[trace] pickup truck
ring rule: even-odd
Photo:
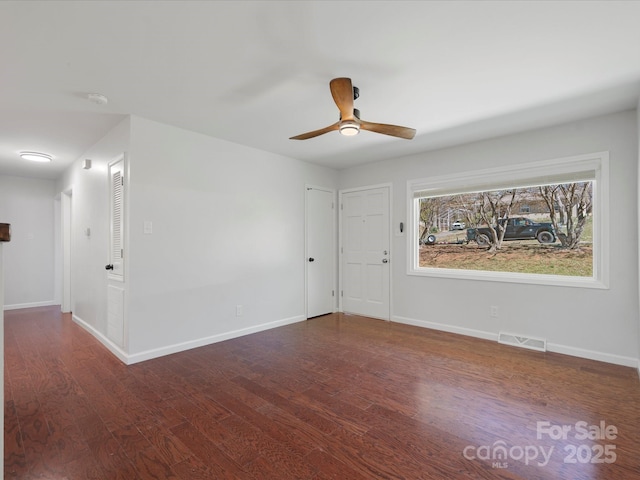
[[[529,219],[522,217],[506,218],[506,229],[503,241],[518,240],[529,240],[536,239],[541,243],[553,243],[557,241],[557,235],[553,226],[551,223],[536,223]],[[467,241],[476,241],[479,246],[488,246],[491,242],[491,230],[487,227],[481,227],[477,228],[471,228],[467,229]],[[505,220],[500,220],[501,225],[504,225]]]

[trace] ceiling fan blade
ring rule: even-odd
[[[327,127],[317,130],[301,134],[290,138],[296,140],[304,140],[316,137],[332,131],[339,130],[339,122],[336,123]]]
[[[354,94],[352,82],[350,78],[336,78],[330,81],[330,88],[333,98],[341,113],[341,120],[354,120]]]
[[[413,139],[416,133],[416,130],[411,128],[393,125],[368,122],[364,121],[360,121],[360,129],[405,139]]]

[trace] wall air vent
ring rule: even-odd
[[[526,336],[503,332],[500,332],[498,338],[498,342],[502,344],[510,345],[544,352],[546,351],[546,339],[535,338]]]

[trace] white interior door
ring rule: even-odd
[[[109,264],[106,265],[108,282],[107,289],[107,337],[119,347],[125,348],[125,290],[124,285],[125,253],[125,227],[126,197],[125,193],[126,177],[125,155],[122,155],[109,164],[109,202],[110,206],[109,251]]]
[[[341,196],[342,231],[341,242],[342,310],[346,312],[388,320],[390,316],[390,257],[389,186],[355,191],[343,192]]]
[[[329,190],[325,190],[313,187],[307,187],[306,192],[306,258],[307,298],[307,319],[334,312],[335,302],[335,272],[336,257],[335,253],[334,206],[334,193]]]
[[[107,268],[112,276],[116,276],[122,278],[124,274],[124,231],[125,179],[124,156],[121,156],[115,161],[109,164],[109,180],[110,224],[110,240],[109,263]]]

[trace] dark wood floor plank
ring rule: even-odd
[[[223,424],[236,438],[225,442],[220,446],[231,458],[235,458],[241,452],[251,453],[251,457],[247,456],[236,460],[243,463],[244,468],[258,478],[265,478],[260,476],[256,466],[262,464],[265,457],[269,460],[272,466],[278,469],[283,477],[300,478],[308,478],[315,473],[313,469],[299,453],[293,451],[284,444],[275,440],[258,428],[252,425],[246,420],[234,415],[224,420]]]
[[[366,477],[357,472],[324,451],[322,450],[313,450],[304,458],[318,471],[312,480],[341,480],[345,479],[354,480],[367,480],[372,477]]]
[[[308,445],[308,450],[326,447],[327,432],[324,432],[313,425],[298,417],[291,412],[273,405],[265,405],[258,410],[275,424],[288,431],[291,436],[298,443],[302,445]],[[338,427],[331,428],[331,432],[335,431]]]
[[[198,458],[194,456],[192,456],[187,459],[177,464],[172,467],[173,471],[183,480],[210,480],[220,478],[215,468],[211,468]]]
[[[337,424],[330,419],[305,405],[284,397],[274,391],[244,377],[239,376],[233,378],[232,381],[258,396],[262,397],[270,403],[283,409],[291,413],[297,418],[326,434],[329,434],[337,428]]]
[[[173,428],[172,431],[183,443],[191,449],[195,456],[209,468],[214,474],[216,479],[253,479],[254,477],[248,472],[244,470],[215,445],[213,441],[198,431],[195,427],[186,422]]]
[[[126,453],[134,465],[138,473],[137,478],[159,480],[175,480],[179,478],[172,469],[155,448],[150,446],[142,449],[137,449]]]
[[[33,401],[26,405],[15,405],[18,412],[18,421],[20,426],[23,445],[27,459],[30,461],[39,457],[44,451],[53,447],[51,440],[51,434],[46,417],[38,401]]]
[[[127,456],[121,446],[111,434],[108,432],[101,437],[97,437],[88,442],[90,448],[96,461],[105,473],[105,478],[117,480],[129,480],[133,478],[137,478],[137,473],[132,463]]]
[[[217,391],[209,391],[208,393],[220,403],[234,413],[259,429],[274,440],[284,445],[292,451],[300,455],[304,455],[315,447],[311,444],[302,443],[293,439],[285,427],[274,422],[265,415],[245,405],[230,395],[225,392]]]
[[[4,443],[5,447],[4,456],[4,464],[5,478],[25,478],[28,473],[28,466],[25,453],[23,446],[23,441],[20,426],[13,402],[14,401],[5,401],[4,416]]]
[[[265,448],[265,444],[274,442],[269,442],[269,438],[258,429],[241,418],[233,414],[219,423],[222,428],[217,429],[213,435],[213,431],[207,435],[214,440],[217,446],[239,465],[244,466],[253,461],[260,456],[262,448]]]
[[[166,427],[158,425],[149,425],[141,432],[163,458],[168,465],[172,466],[185,460],[192,456],[192,451],[180,441],[174,437],[172,432]]]
[[[5,479],[29,480],[49,478],[117,480],[176,479],[188,480],[217,479],[375,480],[379,479],[640,480],[640,382],[635,369],[551,353],[540,353],[498,344],[494,342],[349,315],[332,314],[130,366],[124,365],[91,335],[53,306],[5,312]],[[538,421],[576,429],[576,421],[598,426],[602,420],[618,429],[615,439],[536,438]],[[519,448],[529,446],[554,450],[545,466],[527,464],[523,459],[509,458],[503,463],[480,457],[478,448],[489,450],[497,445]],[[566,462],[568,444],[583,448],[614,447],[615,463]],[[465,458],[468,448],[477,455]]]

